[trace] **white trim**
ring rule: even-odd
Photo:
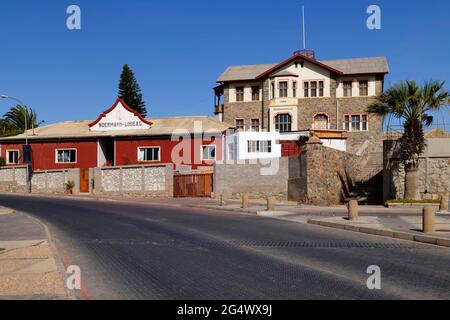
[[[78,155],[77,148],[62,148],[60,149],[55,149],[55,164],[75,164],[77,163]],[[58,159],[58,151],[71,151],[69,150],[74,150],[75,152],[75,161],[73,162],[59,162]]]
[[[201,150],[199,151],[201,151],[200,155],[201,161],[216,161],[217,157],[217,146],[214,144],[211,144],[207,145],[203,145],[201,146]],[[206,147],[214,147],[214,159],[203,159],[203,148]]]
[[[20,162],[20,149],[7,149],[6,152],[6,164],[19,164]],[[8,153],[11,152],[18,152],[17,163],[10,163],[9,161],[9,157]]]
[[[161,160],[161,147],[159,146],[140,146],[138,147],[137,148],[137,161],[140,162],[144,162],[148,163],[153,162],[160,162]],[[140,149],[151,149],[149,148],[158,149],[158,160],[141,160],[139,159],[139,155]]]

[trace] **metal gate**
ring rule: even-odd
[[[207,173],[209,174],[196,174],[178,175],[174,175],[174,197],[211,197],[213,190],[213,174]]]

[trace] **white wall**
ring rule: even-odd
[[[226,137],[224,154],[226,155],[226,160],[228,161],[233,160],[237,161],[241,160],[262,159],[273,158],[277,158],[281,157],[281,146],[278,142],[280,138],[279,133],[275,132],[238,132],[234,134]],[[248,153],[248,141],[271,141],[271,153]],[[233,159],[229,158],[231,148],[233,151]]]

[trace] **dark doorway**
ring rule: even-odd
[[[114,166],[115,164],[115,142],[114,138],[104,138],[99,141],[99,155],[100,159],[103,155],[103,161],[99,160],[99,165],[102,166]]]

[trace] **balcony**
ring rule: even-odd
[[[275,98],[270,100],[269,107],[288,106],[296,106],[298,103],[298,98],[287,97],[285,98]]]

